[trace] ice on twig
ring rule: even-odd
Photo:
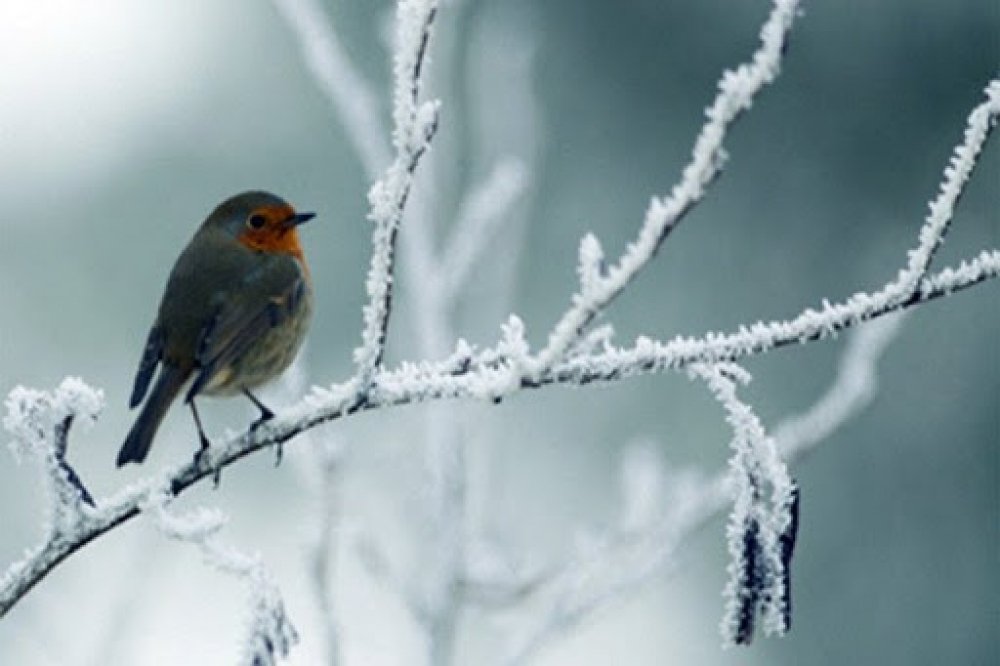
[[[250,603],[247,637],[242,646],[241,663],[247,666],[271,666],[287,655],[299,638],[287,614],[280,591],[258,556],[248,556],[220,540],[219,533],[227,520],[220,511],[201,508],[177,515],[167,509],[174,498],[162,489],[153,489],[142,503],[142,511],[150,515],[159,530],[169,538],[195,545],[200,549],[206,561],[218,569],[242,580],[247,587]]]
[[[70,417],[85,425],[92,425],[104,407],[103,391],[92,388],[77,377],[67,377],[54,392],[40,391],[19,386],[11,391],[6,401],[7,413],[3,421],[4,428],[14,437],[10,444],[12,452],[19,458],[25,454],[47,450],[56,447],[55,434],[56,427]]]
[[[936,251],[941,244],[953,218],[956,205],[973,170],[983,146],[1000,113],[1000,79],[993,79],[984,90],[987,99],[973,110],[969,115],[962,142],[954,148],[951,158],[944,170],[937,197],[928,204],[928,215],[918,234],[918,245],[908,253],[908,262],[906,267],[896,279],[901,297],[909,296],[918,290],[920,281],[926,274]]]
[[[607,271],[603,250],[598,239],[592,233],[588,233],[581,240],[579,249],[578,274],[580,285],[580,293],[585,298],[598,292]]]
[[[689,372],[704,381],[727,414],[726,418],[733,431],[730,477],[735,497],[726,532],[730,557],[728,582],[725,589],[726,606],[721,626],[724,641],[728,644],[746,644],[751,643],[758,616],[762,616],[765,633],[783,635],[790,627],[790,579],[789,566],[796,532],[799,492],[778,453],[774,440],[767,436],[761,423],[748,405],[739,400],[736,394],[737,383],[746,384],[751,379],[745,370],[732,364],[694,365]]]
[[[716,99],[706,112],[707,120],[694,144],[691,159],[668,197],[652,199],[637,237],[615,263],[605,270],[595,271],[596,258],[601,253],[596,239],[588,235],[581,244],[580,257],[581,291],[571,299],[571,305],[553,328],[546,346],[540,351],[532,368],[536,374],[547,369],[560,360],[595,315],[620,293],[633,278],[653,257],[666,237],[682,218],[704,195],[708,186],[720,172],[725,156],[722,144],[729,128],[739,115],[751,106],[753,99],[762,88],[773,81],[778,74],[785,40],[797,12],[798,0],[777,0],[760,34],[761,43],[749,62],[723,74]]]
[[[103,392],[92,388],[77,377],[67,377],[56,390],[51,392],[17,387],[10,392],[6,401],[7,412],[3,421],[4,428],[12,435],[11,450],[17,460],[27,456],[35,457],[42,464],[49,500],[46,531],[64,538],[69,537],[82,528],[83,504],[94,505],[93,500],[79,477],[66,459],[69,431],[74,422],[89,426],[95,421],[104,405]]]
[[[437,7],[435,0],[401,0],[397,9],[398,30],[394,67],[393,116],[393,142],[395,157],[383,176],[371,188],[369,194],[370,211],[368,217],[373,224],[371,261],[366,282],[369,301],[363,310],[362,344],[353,353],[363,389],[367,389],[373,374],[381,363],[391,305],[393,270],[396,237],[418,162],[428,147],[437,127],[439,102],[419,100],[426,52]]]

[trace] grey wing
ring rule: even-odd
[[[163,330],[158,325],[154,325],[149,334],[135,379],[133,389],[129,403],[130,408],[134,408],[141,403],[144,398],[155,370],[163,354],[164,340]]]
[[[243,288],[229,296],[220,306],[200,336],[195,356],[197,374],[184,400],[188,403],[208,384],[218,371],[229,366],[244,353],[269,330],[282,324],[296,311],[306,294],[307,285],[301,271],[290,261],[286,263],[270,265],[258,274],[250,276]]]

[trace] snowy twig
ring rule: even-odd
[[[642,473],[628,470],[638,463],[632,454],[623,461],[623,505],[622,526],[603,539],[603,547],[574,556],[569,562],[549,569],[557,573],[535,581],[526,593],[553,598],[546,610],[519,632],[513,641],[507,664],[523,664],[555,639],[586,620],[603,605],[587,601],[613,599],[638,589],[653,574],[667,567],[685,542],[731,504],[727,471],[705,479],[693,473],[668,475],[657,465],[645,460]],[[867,406],[873,398],[878,361],[900,329],[903,317],[889,316],[865,325],[852,334],[841,357],[837,377],[828,390],[804,413],[788,418],[774,430],[774,439],[780,453],[790,461],[798,461]],[[662,516],[635,509],[636,504],[661,510]],[[665,488],[670,490],[670,497],[662,497]],[[639,525],[639,530],[629,529],[629,525]]]
[[[1000,79],[994,79],[988,83],[984,91],[987,99],[972,111],[967,121],[963,142],[956,147],[944,171],[944,177],[939,187],[938,196],[929,203],[929,213],[920,231],[918,246],[909,253],[908,264],[896,281],[902,299],[908,298],[918,290],[921,280],[925,278],[934,256],[950,226],[956,206],[976,165],[978,157],[989,134],[995,126],[1000,110]]]
[[[77,474],[66,460],[69,433],[72,424],[79,418],[88,426],[95,421],[104,404],[103,393],[88,386],[78,378],[68,377],[52,393],[17,387],[11,391],[6,401],[7,412],[3,420],[4,427],[14,438],[10,445],[11,451],[19,461],[26,456],[36,458],[40,465],[48,498],[42,543],[25,553],[24,559],[14,563],[0,576],[0,617],[43,576],[55,562],[48,562],[47,554],[65,549],[86,540],[87,528],[95,512],[93,499]]]
[[[871,294],[858,293],[841,303],[824,302],[821,310],[807,309],[793,319],[758,323],[727,334],[710,334],[702,338],[678,337],[666,343],[640,337],[632,348],[611,349],[587,358],[572,358],[558,364],[532,381],[521,382],[531,387],[554,383],[586,384],[592,382],[614,381],[626,376],[661,372],[667,369],[682,369],[696,363],[734,361],[789,345],[808,342],[832,336],[857,324],[909,308],[1000,276],[1000,250],[986,250],[972,260],[963,260],[957,268],[946,268],[921,280],[915,292],[905,299],[898,299],[899,285],[894,282]]]
[[[18,459],[27,454],[38,458],[41,462],[50,496],[50,518],[47,522],[53,535],[72,528],[80,516],[83,504],[94,506],[93,499],[74,470],[66,460],[69,431],[75,419],[81,415],[88,426],[93,423],[104,406],[103,392],[91,388],[77,378],[70,377],[64,380],[55,392],[50,393],[19,387],[12,390],[6,401],[7,413],[4,419],[4,427],[14,436],[10,449]]]
[[[796,534],[799,492],[790,477],[773,439],[767,436],[761,423],[750,407],[736,396],[737,384],[748,384],[751,375],[735,364],[699,365],[691,366],[691,376],[702,379],[725,410],[733,434],[729,481],[735,496],[727,530],[730,561],[728,569],[730,576],[725,592],[727,605],[721,628],[726,644],[748,644],[752,641],[758,613],[763,616],[765,633],[783,635],[790,627],[790,578],[789,565]]]
[[[449,318],[458,289],[450,289],[457,276],[454,266],[470,265],[491,235],[479,236],[502,218],[511,200],[516,197],[526,179],[524,168],[509,159],[501,162],[486,184],[461,205],[453,239],[439,260],[435,253],[428,208],[418,200],[410,208],[403,258],[407,278],[416,284],[426,280],[424,287],[413,292],[419,354],[427,358],[439,357],[453,340]],[[406,606],[425,621],[431,636],[432,650],[450,651],[450,641],[446,640],[450,604],[430,601],[447,599],[450,595],[440,591],[454,588],[454,568],[447,563],[461,556],[462,548],[450,537],[454,529],[451,523],[465,511],[453,503],[464,504],[464,471],[451,464],[462,445],[447,415],[430,412],[427,421],[427,437],[433,462],[427,466],[432,473],[432,488],[449,491],[428,493],[428,498],[436,498],[429,512],[434,526],[427,541],[434,552],[428,555],[428,565],[435,575],[426,577],[427,588],[421,596],[393,579],[393,589],[402,596]],[[321,88],[331,97],[368,172],[373,173],[370,146],[381,146],[383,138],[372,108],[366,118],[351,112],[358,104],[353,98],[350,82],[361,79],[340,47],[336,36],[328,25],[309,25],[323,20],[322,13],[313,3],[295,1],[278,4],[303,45],[304,52]],[[330,600],[320,599],[320,610],[326,615]],[[317,552],[315,562],[319,573],[323,556]],[[320,584],[319,595],[327,594],[328,586]],[[320,491],[324,496],[333,491],[325,486]]]
[[[489,348],[465,358],[465,371],[456,373],[453,360],[417,365],[405,364],[398,369],[380,373],[377,382],[384,398],[395,404],[425,401],[447,397],[470,397],[495,401],[518,390],[556,384],[581,385],[597,382],[612,382],[633,376],[685,369],[694,364],[732,362],[796,343],[803,343],[833,336],[860,323],[906,309],[1000,276],[1000,250],[989,250],[970,260],[965,260],[956,268],[946,268],[921,280],[915,293],[901,301],[890,298],[898,289],[894,282],[871,294],[860,293],[841,303],[824,302],[822,311],[808,309],[792,319],[758,323],[727,334],[711,333],[701,338],[678,337],[666,343],[640,336],[631,348],[608,348],[588,356],[573,355],[532,379],[522,376],[516,358],[510,359],[499,351],[510,346],[511,340],[507,338],[496,348]]]
[[[183,515],[176,515],[167,510],[173,496],[161,489],[154,489],[142,503],[142,510],[151,516],[159,530],[170,538],[195,545],[200,549],[207,562],[224,572],[235,576],[247,584],[251,601],[249,633],[240,662],[249,666],[271,666],[286,655],[299,638],[287,615],[280,592],[269,574],[257,557],[248,556],[222,542],[217,535],[227,520],[220,511],[201,508]]]
[[[786,40],[798,8],[799,0],[777,0],[760,33],[761,45],[748,62],[724,73],[718,85],[719,93],[706,112],[707,120],[695,142],[691,159],[668,197],[652,199],[637,238],[615,263],[599,274],[587,269],[584,260],[600,255],[600,244],[594,235],[586,235],[581,243],[581,290],[572,298],[572,304],[550,333],[547,345],[532,360],[530,368],[534,378],[558,361],[598,313],[620,294],[637,273],[650,261],[666,237],[704,195],[708,186],[719,174],[726,158],[723,142],[729,128],[738,117],[751,106],[758,92],[777,77]]]
[[[355,349],[354,358],[362,391],[368,389],[374,374],[381,365],[391,304],[395,241],[419,160],[428,148],[437,128],[439,104],[435,101],[420,102],[420,94],[424,61],[437,8],[436,0],[401,0],[398,6],[398,29],[394,71],[393,116],[394,123],[393,144],[396,154],[394,161],[369,192],[370,211],[368,216],[374,225],[372,258],[366,283],[369,301],[364,310],[364,327],[361,346]]]

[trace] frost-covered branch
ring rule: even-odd
[[[49,532],[54,535],[73,528],[82,513],[84,504],[93,506],[93,499],[74,470],[66,460],[69,433],[75,419],[81,416],[88,427],[96,420],[104,405],[103,392],[92,389],[78,378],[69,377],[52,393],[17,387],[11,392],[6,401],[7,413],[4,419],[4,427],[14,438],[10,444],[12,453],[18,461],[30,456],[39,459],[47,484],[50,514],[46,523]]]
[[[0,577],[0,617],[56,563],[49,560],[47,554],[53,551],[66,551],[76,548],[95,510],[93,498],[66,459],[70,429],[75,421],[81,421],[88,426],[94,422],[104,406],[103,393],[88,386],[78,378],[68,377],[53,393],[18,387],[12,390],[6,401],[7,412],[2,425],[13,436],[10,451],[19,462],[28,457],[36,459],[40,466],[47,497],[42,543],[27,551],[23,559],[10,565]]]
[[[453,356],[440,363],[404,364],[394,370],[383,370],[375,375],[373,386],[363,401],[355,379],[324,389],[316,388],[300,402],[254,432],[238,436],[216,446],[198,460],[165,470],[172,491],[175,495],[229,465],[260,450],[283,443],[312,427],[365,410],[371,410],[451,398],[471,398],[493,400],[519,388],[511,382],[512,373],[496,353],[474,353],[469,346],[460,345]],[[868,318],[881,316],[1000,276],[1000,251],[991,251],[955,269],[946,269],[922,280],[917,296],[892,308],[871,311],[863,319],[842,305],[827,308],[833,314],[816,324],[817,313],[806,314],[787,322],[778,322],[725,335],[712,335],[699,339],[679,339],[667,344],[641,339],[633,349],[604,351],[585,360],[576,357],[565,361],[532,382],[521,381],[520,388],[537,388],[553,384],[581,385],[597,381],[615,381],[631,376],[684,368],[694,363],[734,360],[796,342],[805,342],[844,330]],[[0,580],[0,617],[64,558],[97,537],[138,514],[138,504],[146,489],[141,484],[127,488],[108,500],[95,500],[98,510],[84,523],[71,541],[54,542],[29,552],[25,559],[11,566]]]
[[[255,431],[220,442],[197,460],[173,467],[89,505],[63,454],[72,414],[92,415],[89,397],[67,412],[65,400],[20,389],[11,394],[5,425],[22,441],[42,452],[55,498],[50,535],[0,576],[0,617],[61,561],[91,541],[140,513],[154,490],[163,488],[173,497],[225,466],[262,449],[282,444],[307,429],[362,411],[454,398],[472,398],[495,402],[515,392],[555,384],[577,385],[615,381],[634,375],[686,369],[693,366],[712,367],[791,344],[820,339],[862,323],[1000,276],[1000,249],[986,250],[959,265],[928,273],[935,251],[954,216],[954,208],[1000,110],[1000,82],[992,81],[986,89],[987,100],[972,112],[963,142],[956,150],[917,243],[896,279],[881,287],[785,320],[740,327],[736,332],[662,342],[644,337],[628,348],[613,348],[605,331],[599,337],[579,339],[584,329],[653,254],[664,236],[697,199],[718,171],[723,136],[706,128],[680,184],[668,199],[654,201],[648,217],[663,221],[643,226],[638,240],[610,270],[605,268],[599,243],[589,239],[581,245],[581,292],[539,355],[530,355],[519,318],[509,320],[495,346],[479,349],[459,340],[452,355],[443,361],[404,363],[391,370],[381,367],[390,306],[395,239],[412,184],[413,173],[432,136],[437,122],[437,104],[420,100],[421,73],[436,4],[425,0],[404,0],[400,4],[394,97],[394,162],[372,190],[373,252],[368,282],[370,301],[365,310],[363,343],[355,352],[358,374],[342,383],[317,389]],[[776,55],[771,70],[755,62],[724,78],[718,112],[710,111],[707,128],[718,122],[725,129],[759,88],[777,71]],[[764,31],[761,60],[779,52],[796,3],[778,0]],[[683,524],[697,524],[712,505],[725,499],[715,484],[709,484],[695,517]],[[76,399],[97,394],[81,384],[69,391]],[[665,553],[671,541],[656,545]],[[680,535],[690,529],[674,527]]]
[[[547,345],[532,359],[529,368],[535,377],[558,361],[598,313],[620,294],[637,273],[651,260],[666,237],[704,195],[708,186],[719,174],[726,159],[723,143],[729,128],[742,113],[750,108],[757,93],[778,76],[785,43],[798,9],[799,0],[777,0],[760,33],[761,45],[748,61],[734,69],[725,71],[718,85],[719,93],[706,112],[708,120],[702,128],[692,150],[692,159],[684,169],[680,180],[666,198],[653,197],[637,238],[613,265],[605,267],[599,241],[592,233],[584,237],[580,246],[580,291],[573,296],[571,306],[563,315],[550,334]]]
[[[420,101],[420,94],[425,57],[437,8],[436,0],[400,0],[397,11],[397,38],[394,67],[393,116],[393,143],[395,158],[381,179],[375,182],[368,194],[370,209],[368,217],[374,226],[371,262],[366,283],[370,303],[364,307],[362,343],[353,353],[362,390],[368,388],[374,373],[381,365],[391,304],[394,257],[396,237],[412,184],[414,173],[421,157],[426,152],[437,129],[439,105],[437,101]]]
[[[857,325],[961,290],[1000,276],[1000,250],[988,250],[954,268],[946,268],[921,280],[916,291],[907,299],[900,301],[891,298],[898,288],[894,282],[871,294],[859,293],[841,303],[824,302],[821,310],[807,309],[793,319],[762,322],[727,333],[711,333],[699,338],[677,337],[667,343],[640,336],[631,348],[606,347],[602,351],[589,355],[574,354],[533,378],[525,378],[520,371],[526,358],[522,325],[515,319],[504,327],[500,342],[496,347],[477,351],[464,344],[458,346],[453,356],[439,363],[403,364],[397,369],[380,373],[378,383],[383,395],[391,401],[413,402],[449,397],[467,397],[496,401],[519,390],[555,384],[582,385],[597,382],[612,382],[633,376],[683,370],[697,363],[731,362],[793,344],[800,344],[830,337]]]
[[[236,577],[247,585],[251,602],[248,635],[243,647],[240,663],[249,666],[271,666],[286,655],[299,638],[287,615],[279,589],[259,559],[242,553],[220,540],[219,533],[227,520],[220,511],[200,508],[179,516],[167,510],[173,498],[167,491],[155,490],[142,502],[142,510],[152,518],[160,531],[169,538],[195,545],[200,549],[206,561],[220,570]]]
[[[505,600],[513,595],[548,597],[544,610],[514,634],[506,664],[527,664],[537,653],[615,599],[635,591],[653,575],[670,567],[686,542],[732,502],[728,471],[705,477],[693,471],[669,470],[649,446],[628,446],[622,464],[622,513],[619,523],[605,535],[589,538],[591,546],[529,578],[510,578],[493,584]],[[823,395],[806,411],[785,420],[774,429],[774,440],[781,455],[791,462],[802,458],[870,404],[874,396],[878,362],[898,332],[905,317],[889,316],[862,326],[849,337],[838,367],[837,378]]]
[[[794,318],[740,327],[738,331],[695,338],[677,337],[665,343],[642,337],[630,348],[609,349],[590,357],[570,359],[556,365],[529,384],[607,382],[634,375],[661,372],[667,369],[679,370],[700,362],[714,363],[735,361],[792,344],[799,344],[831,337],[860,323],[900,311],[961,290],[1000,276],[1000,250],[985,250],[972,260],[964,260],[955,268],[950,267],[921,279],[914,293],[900,300],[898,282],[893,282],[872,293],[858,293],[843,302],[832,304],[825,300],[819,311],[809,308]]]
[[[729,481],[735,497],[727,528],[728,547],[730,556],[729,579],[724,594],[727,604],[721,627],[724,640],[729,644],[749,644],[752,640],[758,615],[763,616],[765,633],[782,635],[787,632],[791,622],[790,575],[789,567],[798,523],[798,490],[777,450],[774,440],[766,435],[762,424],[749,406],[736,396],[737,384],[749,384],[750,374],[735,364],[692,365],[691,376],[702,379],[726,412],[733,434]]]
[[[499,162],[485,183],[473,191],[459,207],[451,238],[438,258],[428,201],[417,199],[408,207],[408,230],[402,254],[405,277],[421,287],[412,292],[418,354],[434,359],[446,352],[454,336],[450,320],[462,288],[466,285],[465,273],[492,237],[491,230],[504,220],[512,203],[523,189],[527,178],[526,167],[510,157]],[[464,521],[465,467],[454,464],[464,446],[453,419],[439,410],[429,410],[425,426],[430,491],[428,497],[427,571],[420,591],[375,566],[377,576],[387,580],[406,605],[426,625],[431,653],[450,654],[456,605],[454,596],[458,567],[453,564],[463,557],[461,539],[455,540],[456,522]],[[321,88],[331,97],[368,172],[372,172],[369,146],[382,146],[383,134],[371,108],[366,119],[350,112],[358,104],[352,98],[350,81],[360,79],[329,26],[309,26],[310,22],[322,21],[322,13],[312,2],[295,0],[279,4],[303,45],[304,52]],[[318,549],[313,558],[314,570],[319,574],[328,564]],[[438,63],[448,67],[450,51],[439,49]],[[320,599],[321,614],[326,616],[330,600]],[[329,585],[319,584],[319,595],[327,594]],[[324,486],[318,492],[325,498],[332,490]],[[376,554],[364,561],[383,561]]]

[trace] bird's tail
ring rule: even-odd
[[[117,466],[121,467],[128,462],[140,463],[146,458],[157,430],[167,410],[190,375],[190,371],[165,364],[162,364],[157,380],[139,415],[127,436],[117,458]]]

